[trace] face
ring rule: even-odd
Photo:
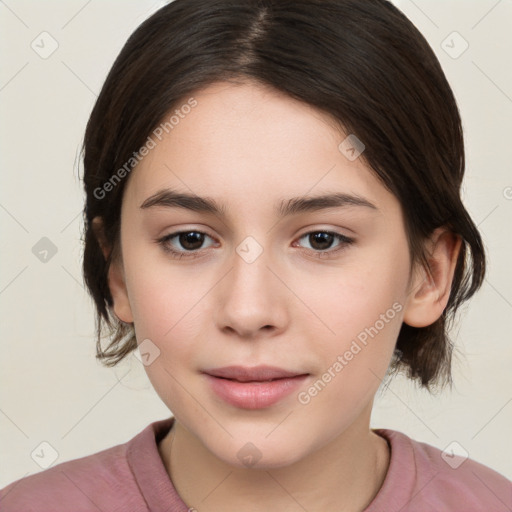
[[[342,435],[368,415],[374,395],[388,367],[400,328],[407,297],[410,259],[400,204],[360,159],[339,149],[346,136],[326,114],[277,92],[255,84],[216,83],[193,95],[197,104],[166,133],[130,175],[124,195],[121,218],[122,263],[115,267],[120,283],[113,291],[115,312],[123,321],[134,322],[137,339],[148,354],[146,371],[157,393],[179,422],[221,460],[240,467],[246,452],[260,458],[259,466],[278,467],[297,461]],[[221,375],[218,369],[235,366],[250,371]],[[278,373],[249,373],[260,366],[279,368]],[[174,195],[170,192],[209,200],[209,205]],[[311,200],[333,194],[330,200]],[[260,381],[282,376],[268,384]]]

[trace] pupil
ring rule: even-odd
[[[186,233],[181,233],[179,237],[180,244],[185,248],[190,250],[194,250],[200,248],[203,242],[202,235],[201,233],[193,232]]]
[[[333,235],[328,233],[315,233],[310,236],[310,243],[313,248],[322,249],[326,249],[330,247],[332,243],[333,239]],[[314,241],[312,244],[312,240]]]

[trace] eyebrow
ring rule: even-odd
[[[321,195],[311,197],[305,196],[291,198],[287,200],[281,200],[275,208],[275,212],[281,218],[300,213],[317,211],[325,209],[347,207],[353,206],[364,207],[377,211],[379,209],[372,203],[363,197],[357,195],[344,193],[333,193],[329,194]],[[157,207],[180,208],[202,213],[209,213],[225,217],[226,215],[226,210],[225,206],[218,203],[214,199],[176,191],[171,189],[165,189],[157,192],[145,200],[139,208],[146,209]]]

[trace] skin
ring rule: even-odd
[[[361,511],[372,501],[385,479],[390,457],[387,442],[368,427],[375,393],[386,374],[402,322],[418,327],[430,325],[442,314],[448,300],[460,240],[444,229],[437,229],[428,242],[432,274],[411,265],[400,202],[380,183],[361,158],[351,161],[337,148],[346,136],[330,116],[271,89],[249,82],[239,85],[225,82],[213,84],[193,95],[199,104],[151,151],[130,175],[124,195],[121,216],[121,259],[110,267],[109,280],[116,315],[124,322],[134,322],[138,343],[148,338],[161,352],[146,369],[154,388],[176,418],[174,427],[158,446],[162,460],[180,496],[187,505],[201,511],[326,510]],[[402,308],[306,406],[298,401],[296,392],[266,409],[246,410],[229,405],[213,393],[200,370],[237,364],[247,366],[268,364],[310,375],[299,391],[307,390],[350,346],[356,336],[374,323],[397,302]],[[283,199],[335,192],[360,195],[378,207],[345,206],[279,217],[272,208]],[[225,216],[168,207],[139,208],[145,200],[164,188],[210,197],[225,206]],[[173,258],[156,240],[181,230],[206,232],[196,258]],[[305,234],[328,230],[356,240],[335,253],[341,242],[336,238],[322,250]],[[253,263],[247,263],[235,250],[248,235],[254,238],[264,251]],[[236,455],[250,441],[262,456],[254,466],[246,467]],[[101,218],[94,221],[105,255],[111,250],[101,234]],[[167,244],[184,253],[186,249],[176,238]]]

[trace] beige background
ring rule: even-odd
[[[8,0],[0,3],[0,27],[2,54],[0,93],[2,138],[1,159],[0,218],[1,229],[0,304],[1,311],[0,486],[42,469],[30,455],[45,441],[45,464],[51,463],[52,449],[58,457],[52,464],[87,455],[130,439],[149,423],[171,415],[151,387],[141,365],[133,357],[114,370],[103,368],[95,359],[93,305],[84,290],[81,275],[80,213],[83,197],[77,174],[77,158],[87,118],[108,70],[132,30],[165,2],[106,0],[38,1]],[[512,447],[509,439],[512,422],[512,347],[510,330],[512,313],[511,237],[512,203],[511,145],[512,95],[512,33],[512,0],[490,0],[403,0],[395,2],[429,40],[440,60],[458,100],[466,132],[467,168],[464,196],[468,208],[482,232],[490,256],[488,276],[484,286],[465,311],[454,335],[463,357],[454,365],[455,390],[432,398],[400,377],[378,395],[371,426],[393,428],[443,449],[456,440],[454,452],[466,451],[471,458],[486,464],[512,479]],[[44,263],[31,252],[38,242],[49,251]],[[59,45],[50,56],[44,53]]]

